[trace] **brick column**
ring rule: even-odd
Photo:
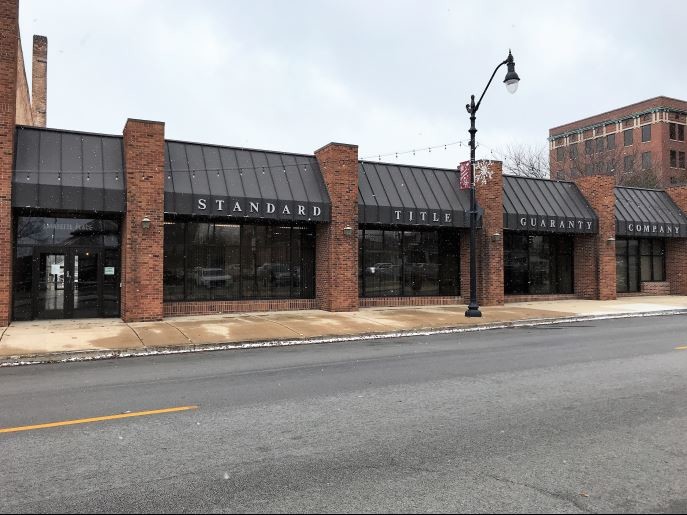
[[[574,181],[599,218],[599,232],[595,235],[577,235],[574,240],[574,262],[575,292],[580,298],[603,300],[611,300],[617,297],[616,276],[615,235],[615,207],[614,178],[607,176],[590,176],[579,178]]]
[[[670,293],[676,295],[687,295],[687,239],[683,238],[666,238],[666,254],[665,258],[666,270],[666,279],[670,284]],[[675,203],[683,212],[687,213],[687,186],[667,188],[666,190],[668,194]]]
[[[320,309],[331,311],[356,311],[359,306],[358,273],[358,147],[354,145],[331,143],[315,152],[331,201],[331,223],[317,225],[316,242],[316,295]],[[352,228],[352,235],[346,236],[343,230],[347,227]]]
[[[13,158],[17,95],[17,59],[19,30],[18,25],[18,0],[3,0],[0,4],[0,326],[6,326],[10,323],[12,300],[12,269],[13,259],[12,244],[13,240],[11,199],[13,164]]]
[[[504,265],[503,242],[503,186],[502,161],[489,161],[492,172],[491,178],[484,184],[476,184],[476,194],[479,207],[483,209],[482,228],[477,234],[478,300],[481,305],[504,305]],[[464,301],[469,302],[469,289]]]
[[[122,254],[123,282],[121,311],[123,320],[127,322],[155,320],[161,320],[163,316],[164,194],[164,123],[128,119],[124,131],[124,153],[126,170],[127,208],[122,237]],[[150,227],[146,229],[142,226],[144,217],[150,219]]]

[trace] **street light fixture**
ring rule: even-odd
[[[471,278],[470,287],[470,302],[465,313],[465,317],[482,317],[477,298],[476,246],[477,208],[475,190],[475,154],[476,144],[475,137],[477,130],[475,125],[476,117],[476,113],[479,108],[483,98],[499,68],[506,64],[508,69],[504,82],[508,91],[512,94],[517,91],[520,78],[515,71],[514,60],[512,54],[509,49],[508,57],[496,67],[491,77],[477,103],[475,103],[475,96],[471,94],[471,102],[465,106],[470,115],[471,127],[469,131],[470,135],[470,147],[471,151],[470,160],[470,274]]]

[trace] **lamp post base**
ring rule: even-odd
[[[478,306],[468,306],[468,308],[465,313],[466,318],[467,317],[481,317],[482,315],[481,311],[479,310]]]

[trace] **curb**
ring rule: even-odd
[[[20,356],[12,356],[0,358],[0,368],[34,365],[107,360],[111,359],[195,353],[228,350],[248,349],[351,342],[355,341],[443,334],[466,333],[498,329],[541,326],[597,320],[682,315],[687,314],[687,309],[674,310],[578,316],[508,321],[467,327],[449,327],[376,333],[363,333],[355,335],[320,337],[284,340],[262,340],[240,343],[210,344],[195,344],[180,346],[136,349],[63,352]]]

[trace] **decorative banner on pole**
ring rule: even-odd
[[[470,189],[471,185],[471,165],[470,161],[465,161],[460,163],[459,167],[460,175],[460,189]]]

